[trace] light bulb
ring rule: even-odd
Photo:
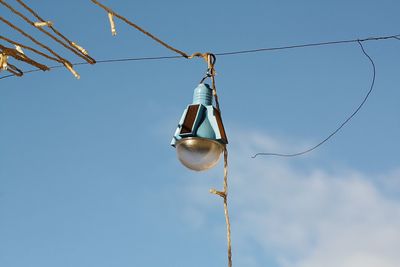
[[[216,165],[224,148],[222,144],[216,141],[210,139],[195,137],[190,137],[188,138],[184,138],[176,142],[176,149],[178,158],[184,166],[192,170],[201,171],[209,169]]]

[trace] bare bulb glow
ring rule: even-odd
[[[216,141],[204,138],[193,137],[189,138],[184,138],[176,142],[176,149],[178,158],[183,165],[192,170],[201,171],[209,169],[215,166],[218,161],[223,150],[223,145]]]

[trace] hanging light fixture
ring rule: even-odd
[[[221,154],[224,150],[225,145],[228,143],[226,135],[219,110],[213,106],[213,96],[211,87],[207,84],[201,83],[194,89],[193,102],[184,111],[177,128],[171,143],[176,149],[178,158],[183,165],[190,169],[197,171],[201,171],[209,169],[215,166],[219,159]]]
[[[208,53],[202,54],[198,52],[187,58],[192,58],[195,56],[204,58],[208,65],[206,76],[201,80],[199,85],[195,88],[192,103],[184,111],[174,135],[171,143],[176,149],[178,158],[183,165],[192,170],[199,171],[208,170],[216,165],[221,155],[224,154],[224,181],[223,190],[210,189],[210,193],[217,195],[223,198],[227,233],[228,261],[228,267],[232,267],[231,237],[230,222],[228,210],[228,153],[227,146],[228,142],[225,130],[222,122],[215,81],[215,64],[216,58],[214,54]],[[204,82],[207,78],[211,78],[212,87]],[[213,105],[214,100],[215,106]]]

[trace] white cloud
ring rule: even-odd
[[[373,177],[355,170],[347,169],[328,171],[320,168],[310,169],[301,168],[287,161],[268,158],[254,160],[249,158],[253,146],[276,150],[283,147],[272,138],[262,138],[256,134],[250,135],[246,134],[246,143],[240,143],[241,135],[231,137],[231,144],[240,144],[230,146],[230,197],[233,232],[233,244],[237,262],[251,262],[250,266],[263,266],[262,262],[266,257],[261,257],[260,252],[283,267],[400,267],[400,199],[389,194],[387,188],[400,184],[400,170],[395,170],[386,174],[380,174]],[[210,198],[204,193],[210,185],[206,182],[199,182],[189,189],[191,200],[188,205],[188,210],[192,207],[203,214],[195,214],[200,219],[195,221],[207,220],[215,212],[214,205],[210,205]],[[375,182],[378,178],[385,183],[379,184]],[[251,247],[260,248],[257,253]],[[218,224],[218,230],[224,229]]]

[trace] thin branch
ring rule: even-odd
[[[15,9],[3,0],[0,0],[0,3],[4,5],[6,7],[12,12],[20,17],[28,23],[40,31],[45,34],[58,43],[78,56],[89,62],[91,64],[95,64],[90,59],[78,52],[70,46],[65,44],[65,43],[45,30],[41,27],[36,27],[34,22],[29,19],[24,15],[22,13]]]
[[[58,59],[48,55],[38,50],[28,46],[12,40],[3,36],[0,35],[0,39],[12,44],[15,45],[19,46],[25,49],[33,52],[50,60],[56,61],[57,62],[62,63],[62,61]]]
[[[70,40],[60,32],[52,25],[49,25],[48,28],[50,28],[54,33],[60,37],[67,43],[70,45],[70,48],[73,48],[76,52],[73,53],[79,53],[83,59],[85,59],[88,63],[93,64],[97,62],[86,53],[84,52],[87,51],[83,49]],[[27,10],[40,21],[44,22],[45,20],[39,16],[40,15],[27,5],[21,0],[16,0],[17,2]]]
[[[46,50],[52,54],[59,59],[62,63],[66,62],[70,63],[70,62],[55,52],[49,47],[40,42],[30,35],[18,27],[7,20],[0,16],[0,21],[1,21],[6,24],[13,29],[17,31],[24,36],[32,41],[32,42]]]
[[[165,47],[170,50],[177,53],[186,58],[190,58],[190,56],[186,53],[171,46],[152,34],[148,32],[136,24],[132,22],[126,18],[113,11],[113,10],[97,1],[98,0],[91,0],[92,2],[100,7],[110,14],[111,14],[123,21],[129,25],[135,28],[141,32],[157,42]]]
[[[50,69],[46,66],[40,63],[39,63],[25,55],[21,53],[15,49],[6,47],[0,44],[0,49],[1,53],[12,57],[17,60],[25,62],[44,71],[48,70]],[[23,72],[18,69],[18,72]]]

